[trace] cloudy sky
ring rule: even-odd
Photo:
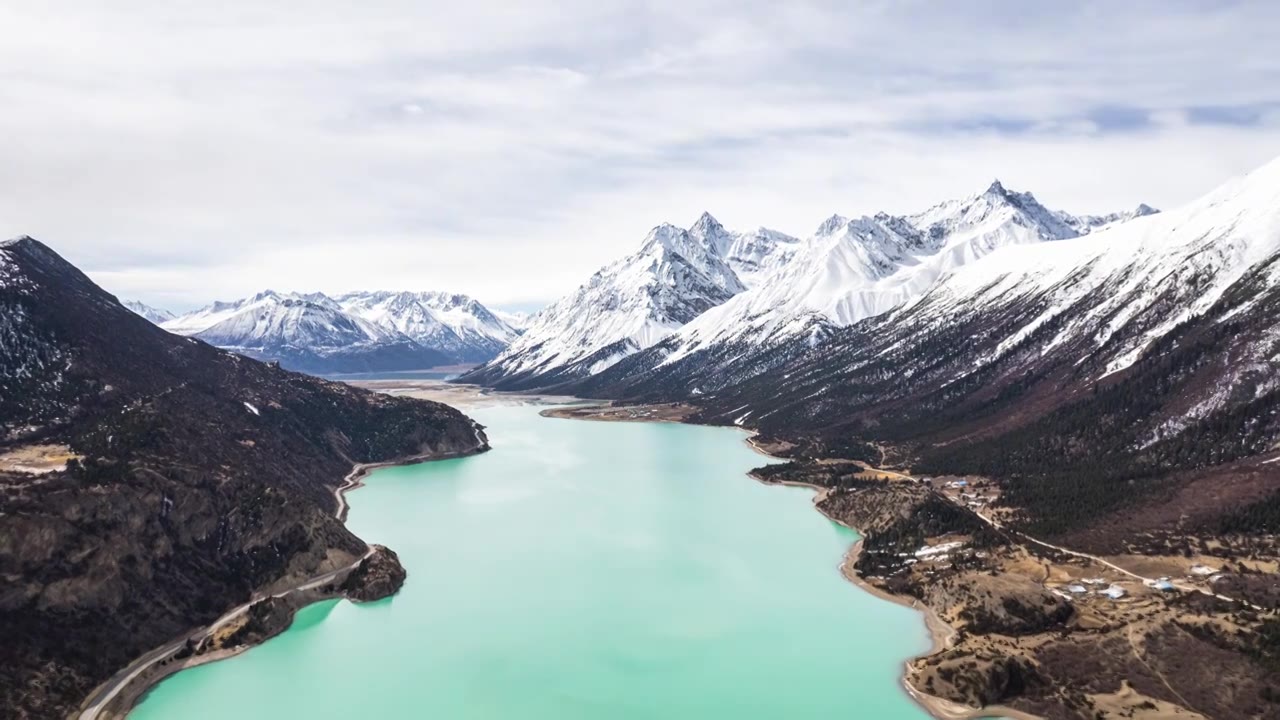
[[[47,3],[0,0],[0,234],[40,237],[120,296],[178,309],[261,290],[446,289],[469,293],[497,307],[530,307],[569,291],[599,266],[635,247],[650,227],[665,220],[687,226],[705,209],[736,230],[765,225],[804,236],[831,213],[907,212],[983,189],[995,176],[1057,208],[1100,213],[1145,202],[1172,207],[1280,154],[1280,5],[1269,2],[1060,3],[990,2],[578,2],[329,2],[293,3],[72,1]]]

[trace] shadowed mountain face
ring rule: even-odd
[[[40,242],[25,238],[0,244],[0,458],[42,452],[71,460],[39,474],[17,463],[0,464],[0,583],[0,717],[64,717],[98,684],[139,655],[249,599],[252,593],[338,567],[361,555],[366,546],[337,521],[334,491],[354,463],[391,460],[416,455],[464,454],[488,449],[482,430],[460,412],[441,404],[379,395],[287,371],[167,333],[131,311]]]

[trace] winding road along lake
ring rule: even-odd
[[[607,423],[541,418],[535,406],[468,408],[487,427],[494,451],[470,458],[379,470],[350,498],[350,527],[363,538],[397,550],[410,578],[397,597],[364,606],[334,600],[305,608],[288,632],[233,659],[183,671],[160,684],[129,717],[133,720],[212,718],[410,718],[536,720],[734,718],[927,718],[900,687],[901,663],[929,646],[920,614],[874,597],[843,580],[837,566],[855,536],[815,512],[807,489],[762,486],[744,474],[764,461],[736,430],[664,424]]]

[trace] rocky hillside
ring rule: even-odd
[[[0,637],[0,717],[65,717],[96,685],[141,654],[243,602],[253,593],[342,566],[359,557],[367,547],[335,518],[337,488],[354,463],[473,453],[488,448],[480,426],[445,405],[374,394],[280,369],[165,332],[129,310],[40,242],[24,237],[0,245],[0,508]]]
[[[1211,525],[1247,515],[1273,533],[1280,472],[1271,460],[1280,434],[1276,359],[1280,350],[1280,284],[1277,263],[1280,244],[1280,160],[1175,211],[1131,222],[1077,240],[1010,248],[949,277],[919,301],[851,327],[816,348],[794,346],[739,360],[740,381],[706,394],[707,419],[754,425],[772,431],[801,428],[823,435],[873,439],[909,449],[919,470],[986,474],[1005,480],[1005,501],[1023,510],[1027,528],[1056,535],[1117,521],[1111,513],[1127,511],[1123,526],[1134,532],[1175,523]],[[1163,511],[1136,514],[1139,499],[1162,503]],[[701,376],[694,372],[683,391],[693,393]],[[659,391],[657,378],[648,378],[643,392]]]

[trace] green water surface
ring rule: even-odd
[[[901,689],[902,662],[929,647],[920,614],[869,595],[842,579],[837,563],[856,536],[813,511],[808,489],[762,486],[744,475],[766,459],[750,450],[740,431],[666,424],[603,423],[541,418],[533,407],[501,407],[468,411],[487,427],[494,450],[478,457],[379,470],[350,498],[350,527],[363,538],[395,549],[410,575],[397,597],[364,606],[333,600],[303,609],[290,631],[236,658],[181,672],[157,686],[130,716],[131,720],[187,718],[500,718],[504,719],[871,718],[878,720],[926,718]]]

